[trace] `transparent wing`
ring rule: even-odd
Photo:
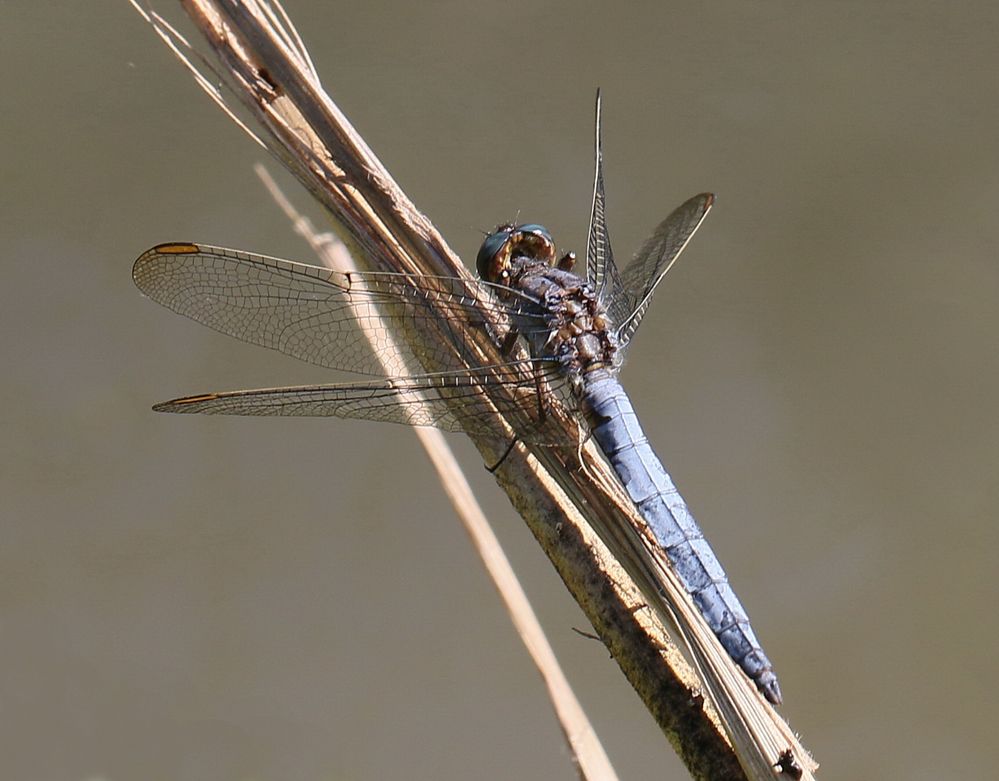
[[[489,284],[457,278],[370,272],[345,273],[241,251],[200,244],[162,244],[143,253],[133,265],[133,280],[143,293],[168,308],[223,333],[325,367],[376,375],[403,375],[423,372],[423,366],[401,340],[389,338],[411,327],[421,330],[421,354],[442,371],[465,368],[460,358],[466,337],[456,323],[485,324],[505,316],[514,316],[522,333],[543,326],[543,318],[534,312],[537,302],[509,288],[501,288],[502,302],[487,292]]]
[[[676,209],[657,227],[652,235],[621,275],[619,284],[609,289],[604,300],[612,321],[617,329],[618,338],[622,348],[627,345],[637,329],[651,301],[652,296],[663,277],[669,270],[698,228],[713,205],[714,197],[711,193],[702,193],[691,198]]]
[[[601,95],[599,89],[596,96],[595,119],[595,170],[594,185],[588,233],[586,261],[586,278],[595,291],[601,294],[606,288],[612,292],[620,286],[620,280],[613,256],[606,224],[604,183],[602,169],[602,124]]]
[[[153,409],[162,412],[256,416],[332,416],[434,427],[453,432],[465,431],[504,436],[499,414],[519,432],[532,441],[543,441],[545,410],[539,409],[539,387],[543,382],[546,393],[567,394],[566,382],[555,365],[523,361],[466,371],[384,379],[378,382],[316,385],[219,392],[180,398],[155,405]]]

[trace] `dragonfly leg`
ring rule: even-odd
[[[534,374],[535,386],[535,397],[537,401],[538,425],[541,426],[545,423],[547,416],[547,412],[544,399],[542,380],[542,375],[536,367]]]
[[[510,357],[517,342],[520,335],[519,331],[513,327],[506,335],[504,338],[500,348],[501,354],[505,357]]]
[[[486,471],[493,475],[496,471],[503,463],[510,454],[515,446],[519,442],[519,438],[515,436],[511,440],[509,444],[498,461],[492,466],[486,465]]]
[[[542,382],[543,378],[541,372],[536,369],[534,374],[535,384],[535,396],[537,400],[538,408],[539,426],[543,425],[547,415],[544,402]],[[499,468],[512,451],[515,445],[520,441],[518,437],[514,436],[500,459],[493,466],[486,466],[487,471],[492,474]],[[509,342],[511,346],[519,334],[513,330],[507,337],[504,343],[504,349]]]

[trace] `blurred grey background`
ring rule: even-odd
[[[405,189],[467,260],[473,258],[483,230],[512,217],[545,223],[564,247],[583,249],[590,191],[593,89],[603,87],[609,221],[617,255],[624,261],[669,210],[697,191],[716,191],[719,203],[657,297],[623,373],[650,435],[716,548],[782,678],[786,715],[832,778],[934,779],[994,773],[996,608],[999,276],[999,11],[993,3],[628,3],[336,3],[287,0],[329,90]],[[130,263],[143,249],[166,240],[199,240],[310,260],[250,171],[262,154],[215,109],[125,1],[2,4],[0,67],[5,76],[2,168],[0,562],[0,776],[29,779],[190,779],[575,778],[542,688],[411,433],[400,427],[337,421],[174,418],[150,412],[152,402],[188,392],[327,380],[325,372],[222,337],[145,301],[131,285]],[[623,778],[684,777],[673,753],[601,645],[572,632],[586,622],[468,444],[454,442]]]

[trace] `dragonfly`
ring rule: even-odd
[[[583,277],[574,273],[575,254],[558,255],[552,235],[540,225],[505,223],[486,236],[475,260],[479,279],[384,272],[347,272],[198,243],[163,243],[144,252],[133,264],[133,281],[144,294],[171,310],[233,337],[324,367],[374,376],[367,381],[207,393],[158,403],[153,410],[176,413],[282,416],[331,416],[393,422],[502,437],[511,425],[517,440],[545,443],[546,397],[550,393],[573,408],[622,483],[681,582],[728,653],[773,704],[782,701],[777,678],[722,567],[639,424],[638,416],[616,376],[657,288],[712,208],[715,196],[706,192],[690,198],[666,217],[623,272],[616,267],[606,226],[600,97],[596,105],[595,174]],[[467,335],[452,324],[459,321],[486,328],[509,361],[475,365]],[[413,349],[394,336],[414,329],[424,336]]]

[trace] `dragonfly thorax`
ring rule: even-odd
[[[548,325],[547,329],[524,333],[533,356],[554,358],[559,362],[579,389],[585,376],[598,369],[614,371],[619,363],[617,340],[605,309],[591,286],[570,270],[575,256],[569,252],[559,261],[554,241],[546,228],[533,224],[521,225],[503,224],[487,237],[477,255],[477,268],[482,279],[519,291],[536,302]]]
[[[569,252],[558,261],[554,240],[545,228],[536,224],[502,224],[486,238],[477,256],[477,269],[483,279],[522,292],[537,303],[549,327],[524,333],[533,356],[556,358],[579,388],[585,375],[597,369],[616,369],[618,362],[618,344],[606,312],[589,283],[570,271],[576,256]]]
[[[519,257],[511,265],[509,273],[511,286],[538,301],[547,321],[547,329],[534,331],[526,336],[533,357],[552,357],[559,362],[575,384],[579,385],[586,376],[599,369],[615,372],[619,363],[618,342],[609,317],[592,287],[576,274]]]

